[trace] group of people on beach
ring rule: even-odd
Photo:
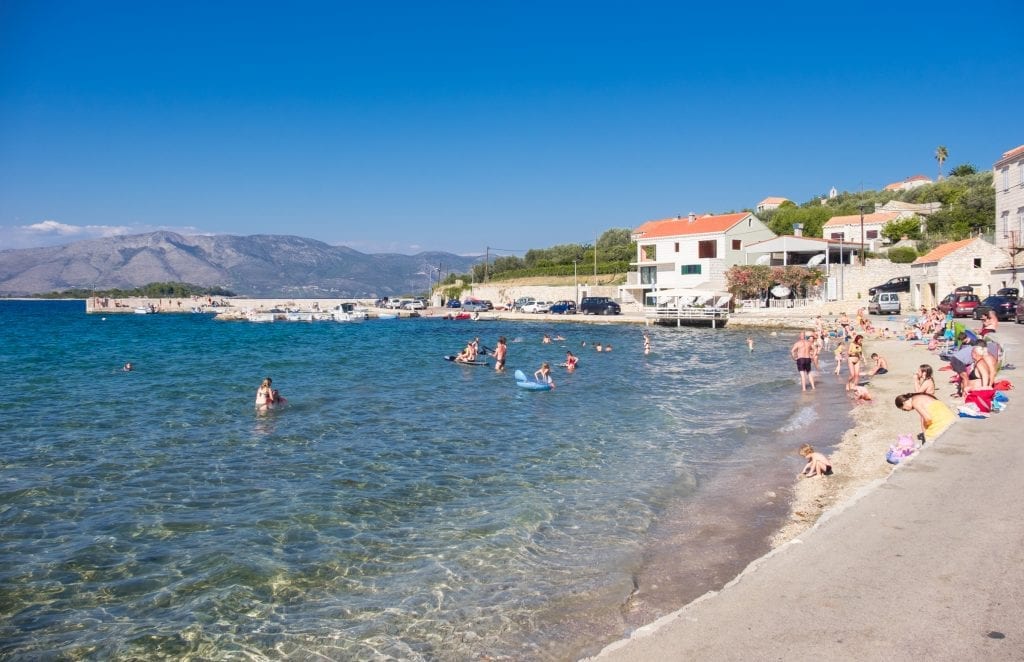
[[[956,385],[955,397],[964,403],[955,410],[937,397],[936,372],[930,364],[921,364],[912,377],[913,390],[896,396],[894,404],[900,410],[917,413],[921,428],[918,439],[921,444],[935,439],[952,425],[959,416],[978,418],[986,416],[998,406],[998,392],[1012,387],[1008,381],[997,379],[1001,367],[1002,349],[992,336],[998,331],[999,322],[993,310],[985,314],[980,330],[972,331],[955,321],[952,314],[923,308],[918,316],[907,321],[905,328],[898,334],[886,327],[877,330],[860,310],[854,324],[845,313],[838,316],[832,326],[817,316],[814,330],[801,332],[790,350],[802,382],[802,390],[815,389],[814,372],[818,367],[818,357],[835,340],[835,375],[841,374],[844,352],[850,375],[845,387],[858,403],[873,400],[866,384],[861,382],[862,375],[872,377],[889,373],[888,361],[877,353],[870,354],[873,365],[870,371],[862,373],[865,334],[874,333],[876,338],[894,338],[911,341],[926,341],[929,350],[942,352],[941,358],[949,361],[949,366],[941,369],[952,371],[951,382]],[[805,444],[798,452],[808,460],[802,475],[823,475],[832,470],[828,459]]]

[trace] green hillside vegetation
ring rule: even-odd
[[[804,224],[803,235],[811,237],[821,237],[823,224],[833,216],[858,215],[863,207],[865,213],[873,212],[876,204],[880,206],[892,200],[914,203],[940,202],[944,206],[940,211],[927,218],[925,234],[918,233],[919,223],[915,220],[902,220],[900,229],[887,227],[882,231],[884,236],[897,240],[903,235],[922,240],[921,248],[926,249],[945,242],[960,240],[979,233],[988,234],[994,232],[995,216],[995,191],[992,184],[992,174],[988,171],[978,173],[972,165],[961,165],[952,170],[949,177],[937,182],[907,191],[881,191],[844,192],[823,204],[820,196],[800,205],[788,202],[776,209],[758,215],[776,234],[793,234],[793,223]]]
[[[209,288],[185,283],[171,282],[149,283],[141,288],[127,289],[94,290],[77,288],[56,292],[34,295],[36,298],[51,299],[82,299],[95,297],[112,298],[130,298],[137,297],[160,298],[187,298],[193,296],[206,296],[229,297],[234,296],[234,292],[218,287]]]
[[[528,250],[523,257],[511,256],[500,256],[484,264],[474,265],[472,274],[451,274],[444,283],[451,284],[458,280],[477,282],[497,281],[539,276],[573,276],[575,267],[577,274],[593,274],[595,267],[595,249],[597,258],[597,274],[623,274],[630,269],[630,263],[636,259],[636,244],[631,239],[631,230],[626,228],[615,228],[606,231],[598,237],[596,244],[566,244],[553,246],[549,248]]]

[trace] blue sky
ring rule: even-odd
[[[47,245],[112,234],[168,229],[189,233],[300,235],[369,252],[501,253],[564,243],[591,243],[605,230],[678,214],[739,210],[771,195],[804,202],[830,189],[877,188],[915,174],[936,175],[935,147],[949,148],[948,168],[965,162],[987,170],[1003,151],[1024,143],[1020,119],[1024,105],[1024,5],[1016,2],[829,3],[535,2],[139,2],[0,0],[0,249]]]

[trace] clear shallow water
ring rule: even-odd
[[[644,357],[640,327],[626,325],[457,322],[431,319],[336,323],[223,323],[198,315],[86,315],[81,302],[0,302],[4,344],[0,367],[8,396],[0,414],[0,654],[16,658],[377,659],[570,659],[628,631],[634,624],[621,608],[636,585],[652,613],[714,587],[759,552],[784,511],[784,497],[764,496],[788,485],[801,465],[793,450],[805,439],[826,447],[848,422],[840,388],[802,396],[788,352],[791,340],[758,335],[754,354],[746,353],[744,331],[652,328],[653,353]],[[507,374],[444,362],[474,335],[493,348],[500,334],[511,340]],[[517,389],[510,372],[563,361],[567,347],[582,357],[574,375],[556,367],[553,393]],[[261,416],[252,410],[256,385],[269,374],[290,405]],[[545,330],[568,338],[551,346],[539,343]],[[612,353],[594,353],[593,341],[614,344]],[[649,589],[651,575],[661,577],[661,592]],[[136,372],[118,370],[129,359]]]

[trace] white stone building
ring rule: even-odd
[[[993,181],[996,197],[995,244],[1001,248],[1019,251],[1024,244],[1024,145],[1003,153],[1002,158],[993,165]]]
[[[746,246],[776,236],[755,214],[744,212],[734,214],[697,216],[691,212],[688,216],[649,221],[634,230],[631,236],[637,243],[637,274],[630,274],[630,280],[624,288],[632,298],[647,305],[654,305],[659,291],[678,289],[717,291],[725,291],[726,284],[725,272],[732,266],[746,263]]]
[[[970,285],[981,298],[993,294],[991,272],[1006,265],[1006,255],[1002,250],[981,238],[972,238],[940,245],[924,255],[917,258],[911,265],[911,291],[914,308],[936,306],[944,296],[954,291],[956,287]]]

